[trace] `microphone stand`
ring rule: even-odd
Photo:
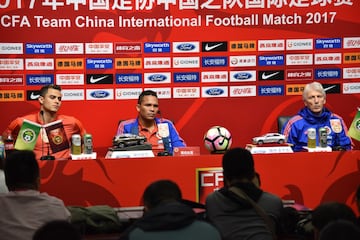
[[[51,155],[50,154],[50,148],[48,144],[47,155],[43,155],[42,153],[42,155],[40,159],[41,160],[55,160],[55,157]],[[45,127],[41,126],[41,131],[42,137],[41,135],[42,143],[42,152],[43,152],[44,140],[43,138],[45,129],[43,128]],[[45,123],[44,112],[42,109],[40,112],[41,118],[42,116],[43,123]]]

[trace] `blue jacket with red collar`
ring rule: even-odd
[[[308,139],[307,136],[307,130],[310,128],[315,128],[317,133],[316,142],[319,147],[319,128],[324,127],[327,131],[327,145],[333,148],[340,147],[343,149],[348,150],[352,149],[352,142],[351,138],[347,135],[348,130],[343,120],[340,116],[330,112],[327,108],[324,108],[320,115],[314,115],[307,107],[303,107],[298,113],[298,114],[291,118],[283,127],[282,132],[287,138],[287,142],[293,144],[293,151],[304,151],[304,147],[306,147]]]
[[[184,141],[179,135],[175,127],[171,121],[167,119],[161,118],[155,118],[155,120],[156,124],[163,123],[167,123],[169,128],[169,145],[171,153],[173,153],[173,148],[176,147],[185,147],[186,145]],[[138,127],[139,125],[138,118],[134,119],[133,119],[122,121],[119,125],[117,131],[117,135],[125,134],[128,133],[136,135],[139,135],[139,131]]]

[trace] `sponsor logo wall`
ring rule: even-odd
[[[0,42],[0,110],[7,109],[10,103],[36,105],[36,92],[42,85],[52,83],[61,85],[63,89],[64,109],[88,121],[94,121],[101,115],[92,112],[95,118],[88,120],[86,108],[102,104],[98,110],[115,122],[120,118],[127,118],[136,114],[134,107],[138,94],[145,89],[152,89],[158,92],[159,98],[164,99],[162,113],[173,120],[184,139],[197,132],[197,142],[190,140],[190,145],[201,145],[201,134],[213,124],[228,125],[234,135],[241,135],[241,140],[234,142],[244,146],[251,137],[274,129],[275,124],[267,124],[269,117],[293,114],[303,105],[300,98],[304,86],[311,81],[320,81],[327,90],[329,107],[347,114],[343,116],[349,126],[358,104],[360,80],[360,21],[358,17],[360,2],[352,0],[340,1],[293,1],[289,4],[282,1],[238,1],[232,4],[218,0],[201,2],[195,1],[159,1],[151,2],[129,1],[122,4],[118,1],[71,1],[58,0],[54,1],[6,1],[0,5],[0,28],[3,36]],[[239,123],[223,121],[234,114],[234,109],[239,111],[241,126],[252,122],[248,113],[253,112],[253,108],[260,108],[255,117],[263,121],[251,131],[239,127]],[[91,129],[97,139],[112,139],[115,127],[104,134]],[[1,127],[5,127],[14,116],[9,116],[2,120]],[[27,108],[19,108],[13,115],[26,113]],[[347,101],[345,109],[336,105],[342,101]],[[83,104],[79,113],[71,107]],[[297,105],[290,103],[295,96]],[[336,96],[336,104],[331,98]],[[196,116],[201,115],[201,122]],[[223,112],[210,113],[215,110]]]

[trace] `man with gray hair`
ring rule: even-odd
[[[282,132],[287,138],[287,142],[293,144],[293,151],[305,151],[304,147],[306,147],[308,142],[308,129],[313,128],[316,130],[316,145],[319,146],[319,128],[325,128],[327,135],[327,146],[330,146],[334,150],[352,150],[352,143],[351,139],[347,133],[348,129],[342,118],[328,109],[324,107],[326,100],[326,94],[322,85],[318,82],[312,82],[305,86],[302,97],[305,107],[300,110],[297,115],[293,116],[283,127]]]

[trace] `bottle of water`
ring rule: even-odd
[[[3,140],[5,147],[5,152],[6,156],[10,155],[15,149],[14,148],[15,143],[14,138],[11,132],[12,131],[7,131],[5,136],[5,140],[4,138]]]

